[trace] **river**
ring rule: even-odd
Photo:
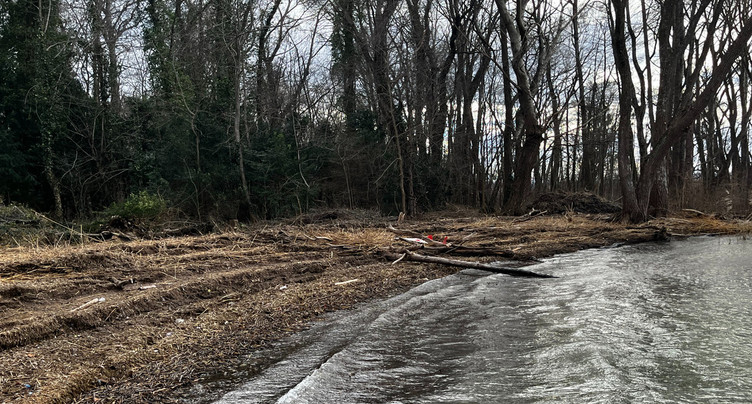
[[[752,241],[736,237],[701,237],[687,240],[588,250],[551,258],[528,269],[560,276],[556,279],[523,279],[470,270],[424,284],[404,294],[327,317],[307,330],[267,351],[265,358],[249,359],[249,367],[237,373],[249,379],[216,403],[601,403],[752,402]]]

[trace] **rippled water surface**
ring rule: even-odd
[[[699,238],[686,241],[592,250],[557,257],[528,269],[559,275],[559,279],[519,279],[472,270],[427,283],[401,296],[333,316],[278,348],[279,361],[269,364],[239,389],[225,395],[219,403],[515,403],[752,402],[752,242],[737,238]]]

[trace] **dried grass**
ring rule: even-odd
[[[408,247],[381,222],[357,223],[349,220],[305,225],[268,224],[229,233],[148,241],[110,242],[72,246],[7,248],[0,250],[0,402],[25,399],[40,403],[105,401],[168,402],[179,400],[195,383],[228,367],[237,366],[244,357],[268,342],[299,329],[320,314],[376,297],[393,294],[429,279],[447,275],[457,269],[439,266],[404,262],[392,266],[377,254],[377,250]],[[671,234],[723,234],[749,232],[752,226],[748,221],[725,221],[706,216],[663,219],[633,227],[609,221],[606,216],[573,215],[541,216],[522,222],[495,216],[450,218],[437,216],[429,221],[410,221],[394,225],[403,229],[447,239],[453,245],[501,249],[520,259],[538,258],[583,248],[644,241]],[[105,297],[105,301],[74,310],[96,297]],[[156,284],[155,288],[140,290],[136,286]],[[132,288],[117,286],[123,281]]]

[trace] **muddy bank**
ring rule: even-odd
[[[271,341],[300,329],[318,315],[374,298],[396,294],[425,281],[456,272],[460,268],[404,261],[393,264],[382,252],[398,253],[406,249],[467,260],[530,260],[580,249],[680,235],[748,232],[752,227],[748,222],[720,221],[710,217],[669,218],[634,227],[610,222],[607,216],[574,215],[509,218],[485,217],[432,217],[405,223],[339,221],[335,218],[324,223],[258,226],[224,234],[142,241],[112,241],[57,248],[5,248],[0,254],[0,402],[182,402],[192,384],[242,362],[243,358]],[[422,247],[400,232],[437,240]],[[399,232],[387,229],[391,223]]]

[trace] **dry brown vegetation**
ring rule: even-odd
[[[300,329],[320,314],[377,297],[389,296],[424,281],[456,272],[457,268],[403,261],[393,265],[380,254],[385,251],[398,252],[412,246],[396,238],[385,221],[342,220],[330,217],[326,223],[260,225],[214,235],[125,242],[119,241],[52,247],[0,248],[0,402],[180,402],[191,385],[226,368],[235,366],[265,343]],[[748,233],[752,228],[749,222],[722,220],[689,212],[686,216],[657,220],[635,227],[609,221],[606,216],[576,215],[500,218],[437,214],[393,226],[462,246],[473,252],[486,251],[485,255],[460,259],[534,259],[585,248],[652,240],[672,235]],[[430,247],[420,253],[431,254]]]

